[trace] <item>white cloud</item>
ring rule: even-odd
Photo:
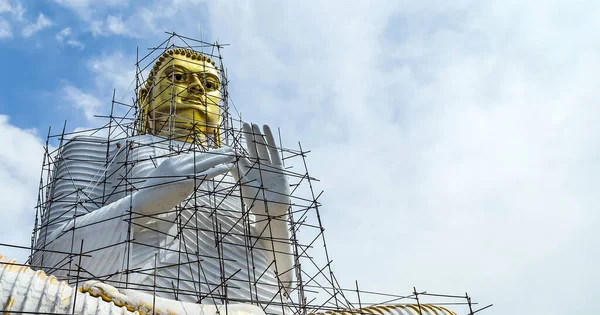
[[[132,103],[135,72],[135,57],[117,52],[112,53],[99,56],[90,56],[90,60],[87,64],[87,67],[90,71],[87,82],[88,84],[85,88],[81,88],[71,83],[66,84],[55,94],[66,102],[66,104],[79,112],[86,118],[85,121],[79,121],[75,130],[83,130],[97,127],[98,119],[93,116],[105,114],[110,108],[114,89],[117,92],[115,101],[125,103]],[[114,115],[124,115],[128,108],[116,106]],[[60,33],[65,36],[70,36],[72,31],[63,29]]]
[[[55,0],[55,2],[74,11],[85,21],[89,21],[93,15],[106,10],[107,9],[117,7],[124,7],[128,5],[128,1],[124,0],[106,0],[101,2],[92,0]]]
[[[21,21],[25,12],[25,9],[19,1],[14,1],[12,5],[11,2],[7,0],[0,0],[0,13],[9,12],[13,17],[14,18]]]
[[[42,13],[40,13],[35,23],[31,24],[27,26],[23,29],[22,34],[25,37],[29,37],[38,32],[44,29],[53,25],[53,22],[49,19]]]
[[[70,27],[66,27],[57,33],[55,37],[58,42],[62,44],[66,44],[70,46],[75,48],[82,49],[84,48],[84,46],[81,42],[74,38],[72,31]]]
[[[0,19],[0,39],[11,38],[12,38],[12,28],[9,22],[1,18]]]
[[[94,36],[108,36],[115,35],[127,37],[137,37],[136,33],[133,30],[133,25],[131,23],[125,24],[122,19],[122,15],[110,15],[110,14],[106,17],[105,21],[97,19],[90,22],[90,30]]]
[[[85,47],[81,42],[75,39],[68,39],[66,42],[67,45],[77,48],[82,49]]]
[[[109,32],[116,35],[130,35],[131,33],[125,26],[123,23],[122,18],[121,16],[117,16],[109,15],[106,20],[106,27],[108,31]]]
[[[7,0],[0,0],[0,13],[9,12],[13,11],[12,10],[12,7],[9,1]]]
[[[195,19],[194,25],[197,31],[200,24],[199,15],[197,10],[203,6],[203,1],[194,0],[174,1],[158,1],[140,4],[140,3],[117,0],[108,0],[101,3],[88,0],[54,0],[59,4],[74,10],[85,23],[85,28],[95,36],[122,36],[132,38],[139,38],[150,35],[157,35],[162,34],[166,30],[173,30],[173,20],[191,17]],[[113,9],[119,9],[117,13],[113,13]],[[164,25],[172,25],[165,28]],[[129,12],[125,14],[120,12]]]
[[[94,120],[94,115],[102,113],[102,106],[103,102],[95,96],[89,93],[83,91],[69,84],[64,86],[62,90],[64,98],[70,106],[72,106],[76,109],[80,110],[84,115],[88,121]]]
[[[193,20],[194,32],[199,32],[201,23],[199,11],[203,6],[203,1],[186,1],[170,1],[170,2],[158,1],[152,2],[147,5],[132,7],[128,14],[113,14],[107,9],[117,4],[109,4],[98,8],[98,12],[90,12],[86,18],[88,30],[95,36],[110,36],[114,35],[135,38],[142,38],[150,36],[162,36],[165,30],[175,30],[180,31],[189,27],[183,23],[177,23],[177,27],[174,27],[173,20],[189,19]]]
[[[0,214],[4,228],[0,229],[0,239],[2,243],[24,246],[28,246],[35,216],[36,197],[43,154],[42,141],[30,130],[24,130],[10,124],[8,117],[4,115],[0,115],[0,138],[0,177],[0,199],[2,203]],[[5,247],[1,247],[1,254],[11,258],[18,258],[21,262],[25,260],[30,251]]]
[[[95,36],[104,35],[105,33],[103,29],[104,23],[102,20],[93,20],[89,22],[90,31],[91,31],[93,36]]]
[[[121,94],[129,93],[133,91],[135,80],[135,64],[136,60],[134,55],[126,55],[120,52],[114,52],[91,58],[88,66],[95,76],[96,77],[95,81],[99,90],[109,90],[116,89]]]
[[[538,4],[512,6],[505,2],[407,5],[354,3],[350,6],[326,1],[316,12],[311,4],[295,6],[266,4],[238,6],[230,2],[210,2],[210,28],[221,41],[234,44],[225,50],[235,103],[250,121],[278,122],[285,139],[299,139],[314,153],[308,156],[312,174],[322,179],[320,186],[325,190],[323,214],[337,278],[350,288],[356,278],[364,289],[398,293],[410,291],[413,286],[433,292],[471,292],[480,301],[497,304],[484,314],[506,314],[518,305],[520,312],[530,314],[558,314],[571,312],[571,306],[593,300],[591,279],[600,277],[590,263],[600,258],[593,227],[600,221],[594,210],[599,202],[593,189],[599,182],[588,175],[600,171],[596,136],[600,131],[590,118],[599,116],[594,75],[600,68],[594,56],[600,45],[589,42],[590,30],[597,28],[598,5]],[[560,12],[576,18],[552,19],[553,12]],[[560,295],[564,306],[558,306],[551,297]],[[181,23],[192,29],[194,22],[187,20]],[[563,266],[574,268],[577,272],[564,271]]]
[[[68,27],[63,29],[56,34],[56,37],[57,41],[62,42],[64,42],[64,39],[72,35],[72,31],[70,27]]]

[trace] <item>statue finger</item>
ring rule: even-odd
[[[270,162],[269,154],[267,148],[267,144],[266,146],[265,140],[260,130],[260,127],[256,124],[252,124],[252,128],[259,158],[260,158],[261,162]]]
[[[276,143],[271,130],[269,126],[265,124],[263,127],[264,132],[270,154],[271,162],[275,165],[282,165],[282,161],[278,151]]]
[[[233,149],[229,147],[220,147],[222,148],[212,149],[206,152],[205,153],[209,155],[213,154],[216,155],[233,155],[234,153]]]
[[[256,147],[256,143],[255,143],[253,134],[251,126],[247,123],[243,123],[243,130],[244,136],[246,143],[247,151],[251,158],[257,159],[258,157],[258,153]]]
[[[184,174],[192,174],[200,172],[211,168],[216,166],[220,164],[231,163],[235,162],[235,156],[231,155],[214,155],[205,159],[196,161],[188,166],[189,168],[184,171]]]
[[[233,156],[234,152],[231,148],[227,147],[215,149],[202,153],[187,153],[172,157],[164,161],[166,166],[170,164],[174,167],[186,170],[190,170],[186,167],[189,165],[192,165],[199,162],[218,155],[226,155]]]

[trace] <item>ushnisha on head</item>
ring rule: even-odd
[[[138,103],[140,107],[140,121],[139,130],[140,134],[150,134],[163,136],[181,141],[199,143],[216,147],[220,146],[219,126],[221,121],[221,112],[220,108],[221,100],[221,80],[215,63],[206,56],[191,49],[176,48],[165,51],[157,60],[150,72],[143,88],[138,91]]]

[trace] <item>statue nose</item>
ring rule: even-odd
[[[192,77],[193,79],[191,83],[189,84],[188,89],[189,92],[192,93],[204,94],[205,92],[205,90],[197,75],[193,75]]]

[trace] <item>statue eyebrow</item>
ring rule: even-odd
[[[181,65],[170,65],[170,66],[166,68],[163,72],[163,73],[168,74],[172,74],[174,71],[179,70],[184,72],[185,73],[203,73],[211,77],[220,81],[218,77],[218,76],[211,72],[210,71],[211,67],[203,67],[208,70],[204,71],[200,71],[196,72],[192,71],[189,71],[189,69]]]
[[[175,69],[166,69],[163,74],[163,77],[167,77],[171,76],[174,72],[178,70],[183,72],[184,73],[191,73],[204,74],[206,78],[206,79],[210,79],[215,80],[218,84],[219,82],[220,85],[221,81],[218,76],[210,72],[202,72],[184,71],[188,69],[187,68],[178,66],[175,66]]]
[[[164,71],[164,72],[171,73],[176,70],[181,70],[185,72],[191,72],[189,71],[185,71],[189,69],[181,65],[169,65]]]
[[[211,78],[217,81],[218,82],[220,82],[220,78],[219,80],[218,76],[214,75],[214,74],[209,72],[205,72],[206,76],[209,78]]]

